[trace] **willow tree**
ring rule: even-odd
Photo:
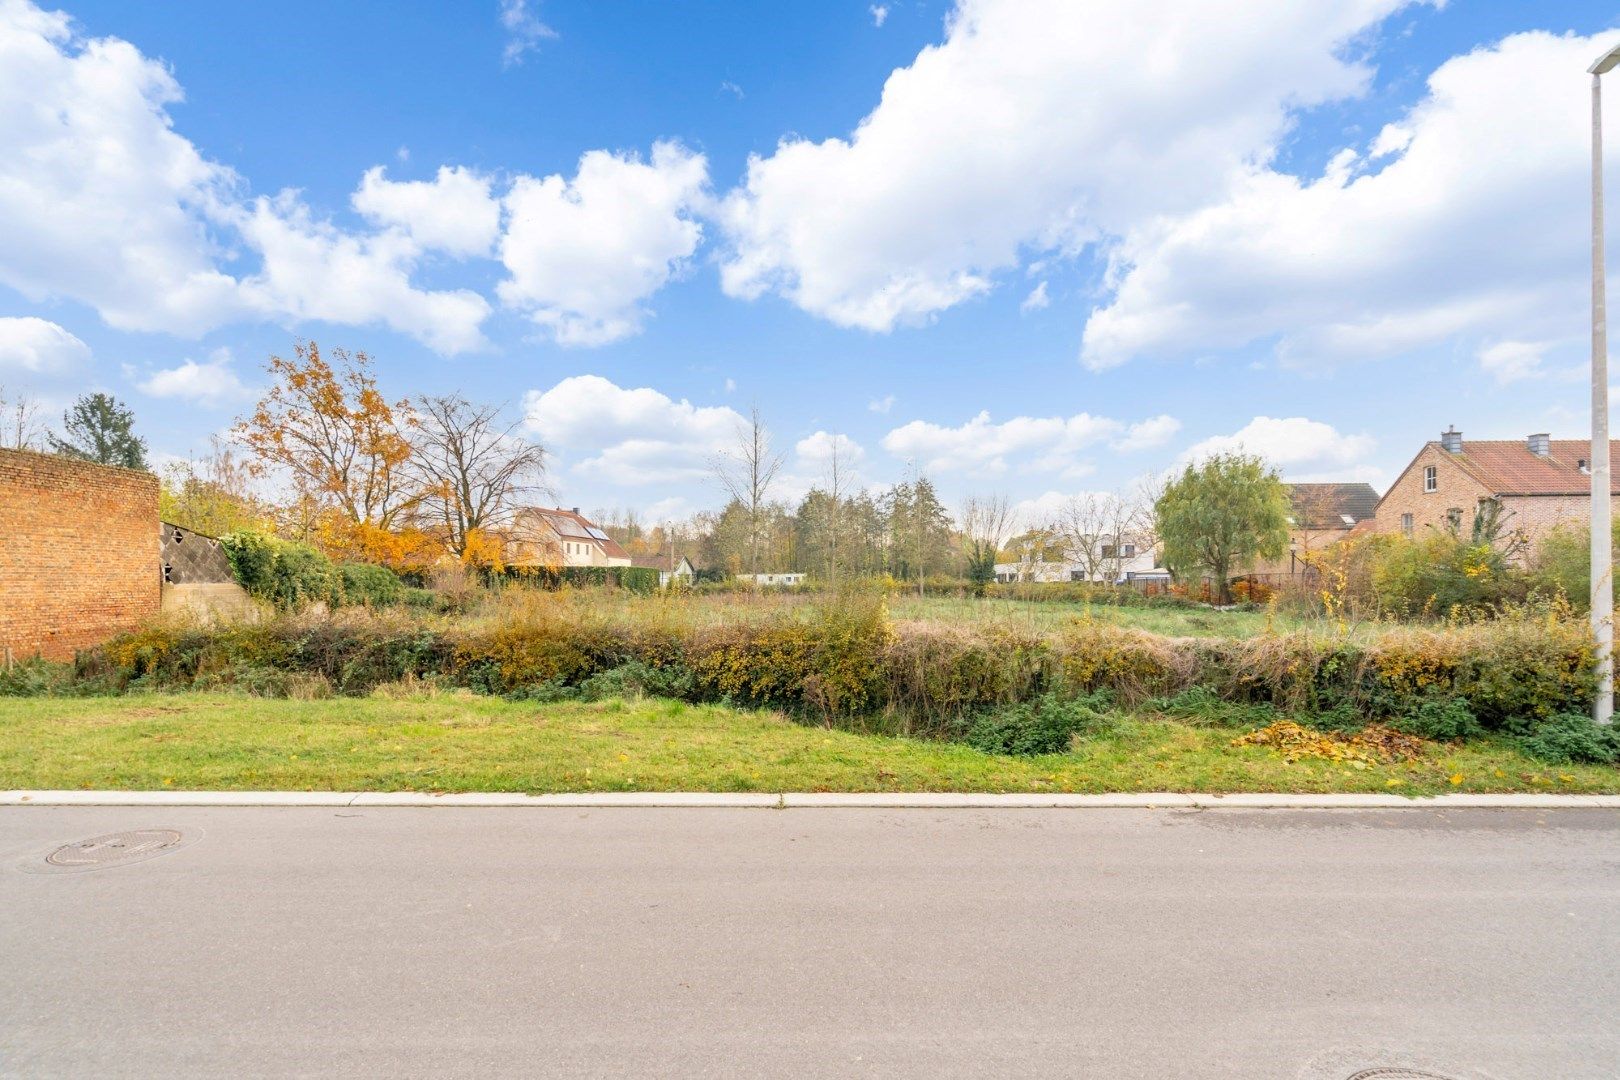
[[[1155,516],[1166,564],[1179,575],[1201,569],[1215,581],[1221,603],[1228,602],[1231,569],[1252,560],[1281,558],[1288,546],[1290,504],[1287,489],[1276,472],[1257,456],[1241,453],[1216,454],[1197,465],[1188,465],[1181,475],[1167,484],[1155,505]]]

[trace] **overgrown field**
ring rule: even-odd
[[[371,697],[339,700],[273,700],[224,693],[132,694],[119,697],[0,699],[0,788],[71,789],[564,791],[975,791],[993,792],[1216,791],[1380,792],[1419,795],[1458,791],[1620,792],[1620,771],[1599,765],[1551,765],[1528,758],[1506,739],[1487,738],[1462,744],[1422,743],[1388,756],[1346,737],[1290,734],[1285,746],[1241,742],[1258,730],[1269,741],[1264,712],[1213,709],[1193,699],[1158,711],[1096,713],[1084,732],[1070,732],[1058,752],[1029,755],[990,753],[957,743],[849,732],[796,723],[778,713],[644,698],[537,704],[460,691],[436,692],[386,687]]]
[[[1250,727],[1287,719],[1317,730],[1352,733],[1370,724],[1436,741],[1517,738],[1549,760],[1613,762],[1620,743],[1582,721],[1593,692],[1593,654],[1586,623],[1553,606],[1484,622],[1365,629],[1358,634],[1263,625],[1250,637],[1160,635],[1116,623],[1092,611],[1040,619],[982,611],[956,618],[897,618],[884,597],[867,594],[759,601],[706,597],[635,597],[615,590],[547,591],[515,589],[470,615],[348,609],[333,615],[283,615],[231,626],[160,623],[82,655],[72,670],[28,666],[0,677],[0,690],[58,696],[181,690],[231,691],[269,698],[363,697],[382,687],[460,689],[537,704],[638,695],[783,712],[798,721],[851,731],[962,742],[985,751],[1016,755],[1056,752],[1101,727],[1097,716],[1131,716],[1175,706],[1196,714],[1239,708]],[[1234,613],[1203,610],[1192,613],[1220,620]],[[899,615],[923,613],[895,603]]]

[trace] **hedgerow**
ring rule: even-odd
[[[535,594],[494,618],[428,616],[402,608],[279,615],[256,623],[199,626],[159,623],[80,655],[75,678],[86,685],[152,688],[223,687],[266,693],[312,692],[310,682],[287,681],[292,674],[317,678],[337,694],[362,694],[403,679],[528,698],[610,688],[779,709],[824,722],[882,719],[889,729],[956,739],[994,710],[1102,695],[1121,706],[1246,717],[1315,716],[1322,727],[1343,728],[1378,720],[1424,737],[1454,739],[1485,731],[1528,736],[1556,717],[1588,710],[1594,687],[1593,649],[1585,622],[1553,612],[1460,625],[1393,629],[1369,641],[1321,633],[1267,634],[1248,640],[1169,638],[1082,618],[1049,632],[1018,625],[891,621],[880,597],[844,597],[794,610],[765,606],[715,625],[696,622],[681,601],[647,598],[616,606],[568,592]]]

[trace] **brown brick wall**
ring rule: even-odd
[[[1492,494],[1457,464],[1450,454],[1435,443],[1427,445],[1383,497],[1376,511],[1376,530],[1381,533],[1400,533],[1403,513],[1411,513],[1413,517],[1413,535],[1420,537],[1431,529],[1444,529],[1447,524],[1447,511],[1452,508],[1462,510],[1464,526],[1471,524],[1478,500]],[[1437,468],[1437,491],[1424,493],[1424,470],[1431,465]]]
[[[39,654],[52,659],[71,659],[75,651],[101,642],[119,632],[132,629],[158,612],[160,599],[158,481],[152,474],[24,451],[0,450],[0,649],[19,659]]]

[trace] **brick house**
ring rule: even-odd
[[[1590,440],[1554,440],[1542,432],[1520,440],[1466,440],[1454,428],[1425,444],[1376,506],[1377,531],[1415,536],[1454,526],[1468,530],[1479,502],[1494,499],[1501,503],[1505,528],[1520,531],[1532,544],[1562,523],[1586,524],[1590,515]],[[1610,442],[1611,484],[1620,465],[1615,442]],[[1611,488],[1611,502],[1620,489]]]
[[[1374,519],[1379,498],[1375,489],[1368,483],[1329,482],[1286,484],[1290,502],[1288,551],[1279,559],[1260,561],[1242,574],[1271,585],[1307,573],[1312,556],[1349,537],[1359,526],[1364,531]]]
[[[519,510],[514,524],[512,554],[508,560],[511,565],[579,567],[596,566],[631,566],[631,556],[603,530],[581,515],[578,506],[572,509],[531,507]]]

